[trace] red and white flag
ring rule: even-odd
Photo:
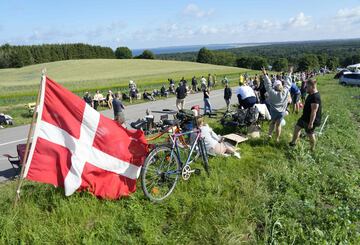
[[[51,184],[65,188],[65,194],[69,196],[78,190],[87,190],[99,197],[103,198],[116,199],[122,196],[127,196],[136,190],[136,181],[147,153],[147,145],[143,132],[139,131],[127,130],[114,121],[105,117],[92,108],[80,98],[47,77],[43,81],[37,122],[29,155],[24,173],[24,177],[30,180]]]

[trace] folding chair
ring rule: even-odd
[[[18,156],[14,157],[8,154],[4,154],[3,156],[8,158],[8,160],[13,168],[16,172],[16,175],[19,175],[21,168],[22,162],[24,158],[26,149],[26,144],[20,144],[18,145],[17,146],[17,150]]]

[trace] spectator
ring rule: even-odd
[[[95,95],[94,96],[93,100],[94,104],[94,109],[97,110],[97,109],[100,104],[104,99],[103,95],[101,94],[99,90],[97,90]]]
[[[138,98],[137,97],[138,92],[136,84],[134,81],[130,80],[129,83],[129,96],[131,100],[134,99]]]
[[[207,80],[206,79],[204,76],[202,76],[201,81],[201,91],[202,91],[206,88],[207,84]]]
[[[292,82],[290,90],[292,104],[293,108],[292,110],[293,114],[295,112],[296,114],[299,113],[300,107],[300,102],[301,92],[300,90],[295,83],[296,82]]]
[[[112,110],[112,101],[114,97],[114,95],[111,90],[109,90],[107,95],[106,96],[106,102],[110,110],[111,108]]]
[[[175,94],[175,83],[173,79],[170,78],[168,79],[169,83],[169,92],[173,94]]]
[[[93,101],[91,96],[89,92],[85,92],[83,99],[86,103],[92,107],[93,107]]]
[[[232,95],[232,91],[231,88],[230,88],[228,83],[225,83],[224,94],[224,99],[226,103],[227,110],[226,110],[227,112],[230,111],[230,104]]]
[[[276,142],[279,142],[280,137],[281,133],[281,123],[285,115],[287,107],[289,95],[289,91],[291,86],[291,76],[293,69],[291,66],[289,76],[286,77],[285,81],[285,85],[283,86],[281,81],[277,80],[273,86],[271,82],[264,67],[262,70],[264,75],[265,87],[268,94],[268,100],[270,109],[271,119],[268,135],[270,139],[275,128],[276,130]]]
[[[223,86],[224,85],[229,84],[229,80],[228,79],[225,75],[222,81]]]
[[[161,89],[160,90],[160,95],[163,97],[168,97],[169,92],[167,91],[166,90],[165,85],[162,85]]]
[[[307,83],[307,91],[308,95],[304,105],[303,114],[298,121],[295,127],[292,141],[290,142],[290,146],[295,146],[300,136],[301,130],[304,129],[307,134],[309,138],[312,152],[315,148],[316,141],[315,132],[315,128],[321,125],[322,107],[321,99],[320,94],[317,89],[317,84],[316,80],[308,80]]]
[[[155,99],[151,94],[146,91],[148,90],[144,90],[143,97],[144,101],[145,100],[155,101]]]
[[[192,86],[192,90],[195,94],[197,91],[197,87],[198,83],[195,76],[192,77],[192,83],[191,81]]]
[[[209,115],[211,115],[212,111],[211,105],[210,102],[210,92],[209,88],[205,88],[203,91],[204,108],[204,113],[206,116],[207,112],[208,111],[209,111]]]
[[[213,78],[210,73],[209,75],[208,73],[207,87],[209,90],[213,85]]]
[[[301,93],[301,98],[302,102],[305,102],[306,94],[307,94],[306,92],[307,88],[306,88],[307,86],[305,78],[304,80],[302,80],[301,85],[300,91]],[[303,79],[304,78],[302,75],[302,79]]]
[[[240,87],[237,89],[236,93],[239,103],[240,107],[242,107],[245,109],[247,109],[253,107],[256,103],[256,97],[254,92],[252,88],[248,86],[244,83],[244,84],[239,83]]]
[[[197,120],[197,124],[199,127],[201,131],[201,135],[204,139],[205,146],[207,150],[210,154],[216,154],[225,156],[229,156],[226,154],[234,154],[232,155],[240,159],[240,153],[238,153],[234,147],[224,141],[222,137],[217,135],[213,130],[208,124],[204,124],[204,122],[203,118],[198,118]]]
[[[125,108],[120,99],[120,93],[118,92],[115,93],[115,97],[112,101],[114,114],[114,120],[118,122],[120,126],[121,125],[124,126],[125,120],[125,116],[123,111]]]
[[[176,97],[176,106],[178,110],[183,110],[184,108],[184,104],[185,98],[187,94],[186,86],[184,84],[180,83],[179,83],[179,85],[175,91]]]

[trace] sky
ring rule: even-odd
[[[23,45],[49,43],[69,43],[80,42],[112,47],[127,46],[133,49],[138,48],[150,48],[174,46],[234,43],[247,43],[333,39],[360,38],[360,0],[222,0],[218,1],[210,0],[195,0],[191,1],[181,0],[65,0],[58,1],[44,0],[0,0],[0,44],[8,43],[14,45]]]

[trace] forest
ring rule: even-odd
[[[352,39],[348,40],[309,41],[298,42],[280,43],[262,45],[249,47],[235,48],[230,49],[213,51],[203,48],[198,52],[177,53],[169,54],[161,54],[157,55],[157,59],[189,61],[195,61],[203,63],[209,63],[221,65],[234,66],[253,69],[259,69],[263,66],[270,66],[275,70],[280,71],[289,65],[293,65],[299,70],[307,70],[318,69],[325,66],[332,70],[340,66],[345,67],[351,64],[360,63],[360,39]]]

